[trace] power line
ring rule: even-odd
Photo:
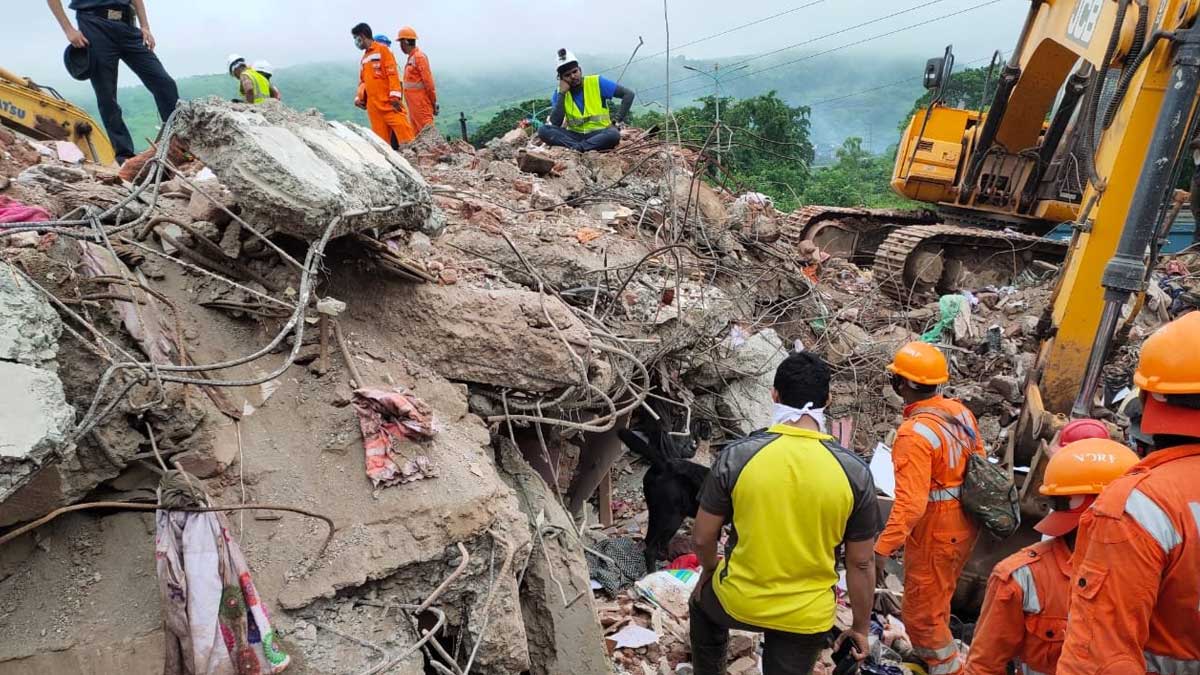
[[[948,1],[946,0],[927,0],[926,2],[854,25],[850,26],[767,52],[752,56],[728,66],[730,68],[741,66],[750,62],[786,51],[811,44],[827,38],[832,37],[922,9],[937,4]],[[671,84],[676,84],[699,77],[694,75],[675,81]],[[665,83],[641,90],[645,92],[664,87]]]
[[[924,75],[902,79],[842,95],[819,100],[811,103],[800,103],[811,108],[860,96],[904,84],[922,80]],[[990,55],[965,62],[961,65],[966,66],[990,60],[993,56]]]
[[[768,71],[802,62],[848,48],[861,45],[950,18],[983,8],[1000,2],[1003,0],[988,0],[967,8],[919,22],[900,28],[818,52],[799,58],[776,64],[755,70],[733,77],[729,81],[734,81],[749,77]],[[680,96],[691,94],[708,88],[706,87],[698,87],[674,94]],[[656,101],[650,101],[643,105],[648,105]]]
[[[673,51],[703,43],[769,21],[827,2],[829,0],[811,0],[804,4],[703,37],[672,48]],[[479,106],[465,111],[467,113],[473,113],[490,107],[512,103],[519,103],[544,93],[545,87],[525,95],[497,103]],[[643,62],[667,54],[668,50],[664,50],[630,61],[629,65]],[[617,70],[622,64],[617,64],[596,72],[596,74],[603,74]]]

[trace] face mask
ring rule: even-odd
[[[774,403],[772,418],[772,424],[782,424],[796,422],[806,415],[814,420],[823,434],[826,429],[826,421],[824,408],[815,408],[812,403],[807,403],[804,408],[796,408],[780,403]]]

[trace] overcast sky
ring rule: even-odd
[[[561,46],[589,54],[627,55],[643,36],[642,57],[666,48],[662,3],[658,0],[551,0],[543,1],[459,0],[433,3],[308,0],[146,0],[161,60],[175,77],[222,72],[227,53],[238,52],[252,60],[267,58],[278,68],[309,62],[357,58],[348,30],[358,21],[367,21],[378,32],[393,34],[404,23],[415,27],[435,67],[498,68],[508,63],[544,61],[551,72],[555,50]],[[669,0],[671,44],[677,46],[783,12],[789,13],[680,50],[691,59],[773,51],[912,7],[918,10],[812,43],[806,49],[826,49],[964,10],[963,14],[868,43],[883,59],[894,53],[938,52],[945,43],[954,42],[961,63],[983,57],[998,47],[1008,52],[1018,33],[1030,0],[993,0],[993,4],[972,9],[986,0]],[[66,41],[43,0],[5,0],[0,30],[0,66],[53,85],[66,79],[61,56]],[[128,71],[121,84],[132,84]]]

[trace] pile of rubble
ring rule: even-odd
[[[1031,365],[1055,270],[1032,270],[1018,287],[984,288],[907,308],[883,300],[871,272],[825,255],[789,234],[785,218],[762,195],[729,193],[703,182],[697,154],[631,128],[615,152],[587,154],[536,147],[521,129],[479,150],[427,134],[398,154],[365,129],[268,104],[252,107],[209,100],[183,104],[135,175],[63,160],[45,147],[0,131],[0,373],[11,385],[0,391],[0,528],[55,515],[55,519],[0,546],[0,672],[145,672],[161,668],[165,637],[155,573],[154,516],[120,506],[162,504],[169,475],[183,475],[208,504],[257,508],[229,512],[229,536],[239,541],[293,672],[670,673],[687,670],[686,611],[638,593],[631,578],[616,590],[595,589],[594,561],[605,542],[644,534],[639,465],[624,457],[614,429],[663,405],[674,410],[680,431],[705,439],[699,461],[725,441],[768,423],[771,374],[791,349],[817,350],[836,368],[833,427],[842,442],[867,454],[895,428],[901,406],[884,384],[883,364],[900,344],[921,335],[947,346],[960,395],[979,416],[990,446],[999,448],[1020,407],[1021,378]],[[1157,296],[1133,325],[1132,345],[1170,308],[1171,296]],[[757,672],[757,640],[740,636],[732,672]]]

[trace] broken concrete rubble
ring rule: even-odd
[[[300,114],[273,101],[257,106],[229,103],[214,99],[184,102],[176,114],[177,131],[188,141],[191,152],[204,161],[236,199],[247,219],[306,240],[318,240],[334,218],[343,218],[334,235],[374,228],[384,231],[400,228],[436,232],[441,229],[440,215],[434,210],[428,185],[414,168],[369,130],[353,124],[326,121],[316,112]]]
[[[610,672],[592,596],[588,568],[573,524],[556,496],[507,439],[501,439],[499,453],[506,480],[518,494],[522,509],[529,519],[536,543],[525,578],[521,602],[528,640],[531,670],[532,675],[554,675],[558,673],[585,675],[601,675]]]
[[[55,359],[58,351],[58,340],[63,330],[61,320],[47,299],[35,290],[6,263],[0,261],[0,361],[6,361],[54,371],[56,367]]]
[[[545,392],[583,384],[590,342],[589,333],[558,299],[524,291],[504,289],[485,290],[456,286],[409,285],[397,290],[397,294],[387,298],[363,298],[352,311],[363,317],[370,317],[382,328],[391,332],[394,347],[448,379],[533,392]]]
[[[67,434],[74,422],[75,410],[65,401],[60,380],[54,373],[22,364],[0,361],[0,381],[4,382],[0,395],[0,429],[4,429],[3,441],[0,445],[0,502],[8,500],[18,487],[27,482],[40,465],[53,459],[65,443]]]
[[[378,228],[387,249],[429,272],[400,279],[362,262],[357,236],[333,243],[311,290],[318,301],[302,309],[303,341],[291,334],[251,362],[213,371],[210,377],[256,384],[220,387],[199,384],[134,387],[105,422],[32,475],[0,505],[0,525],[33,519],[59,506],[90,499],[150,499],[158,478],[138,460],[178,462],[218,504],[293,504],[332,518],[337,527],[328,551],[316,555],[324,530],[293,514],[249,513],[231,523],[294,660],[289,673],[355,673],[377,665],[377,652],[335,630],[396,655],[412,645],[433,616],[399,609],[429,601],[447,620],[425,652],[410,653],[394,671],[417,673],[433,660],[482,673],[687,672],[687,624],[630,595],[603,602],[598,625],[586,562],[560,499],[580,474],[597,474],[587,536],[638,538],[646,527],[640,467],[625,456],[606,472],[595,460],[600,442],[639,411],[652,392],[703,440],[694,461],[708,462],[722,443],[770,421],[769,391],[775,366],[797,342],[834,364],[831,418],[853,422],[847,444],[863,451],[894,430],[902,406],[886,385],[885,362],[897,347],[937,322],[939,307],[905,307],[884,298],[872,273],[799,242],[770,203],[752,194],[737,198],[690,173],[697,154],[632,132],[618,152],[582,156],[560,149],[525,151],[547,160],[532,174],[518,168],[529,134],[520,130],[480,151],[432,139],[397,156],[368,132],[268,105],[254,108],[211,102],[190,103],[178,123],[219,178],[196,182],[294,256],[322,232],[331,215],[401,194],[418,202],[412,213],[367,213],[347,228]],[[102,371],[91,347],[138,352],[127,287],[102,277],[127,275],[160,295],[137,305],[158,315],[156,362],[205,366],[251,356],[275,339],[301,287],[297,272],[274,249],[194,192],[181,177],[171,177],[151,214],[183,222],[173,239],[230,265],[207,276],[163,256],[171,241],[151,236],[116,251],[123,264],[88,280],[75,239],[35,235],[2,254],[94,324],[58,339],[64,404],[87,410]],[[107,672],[149,672],[162,664],[157,598],[142,587],[153,572],[152,529],[134,514],[67,515],[0,550],[6,600],[0,626],[0,673],[35,664],[54,673],[87,659],[116,666]],[[980,416],[986,444],[995,448],[1011,427],[1017,383],[1032,366],[1036,314],[1048,303],[1048,279],[1030,287],[985,290],[947,350],[957,394]],[[440,471],[424,480],[374,491],[364,472],[363,441],[351,404],[350,363],[366,383],[415,396],[432,407],[440,428],[425,449]],[[34,157],[46,167],[19,186],[61,214],[61,193],[121,195],[103,171]],[[654,643],[604,653],[604,636],[634,625],[657,636]],[[757,642],[738,638],[731,668],[753,672]],[[448,231],[436,234],[431,184]],[[321,339],[319,326],[336,313],[339,332]],[[109,644],[128,644],[137,657],[106,650]],[[338,176],[312,190],[327,168]],[[204,173],[195,165],[182,170],[190,180]],[[1150,319],[1135,320],[1133,343]]]

